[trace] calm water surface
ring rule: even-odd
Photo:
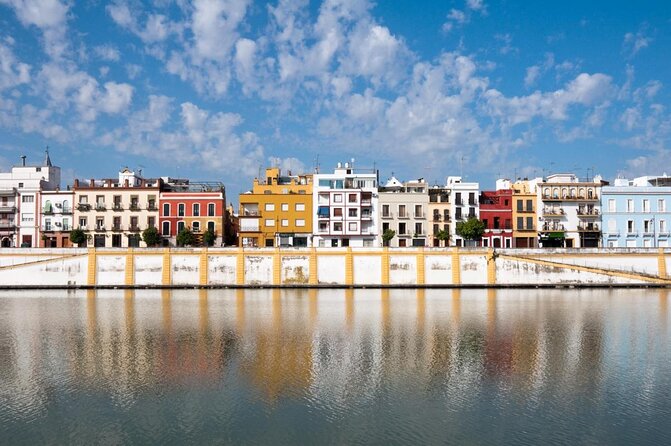
[[[266,290],[152,291],[0,292],[0,444],[420,444],[671,444],[671,350],[669,292],[656,290],[354,290]]]

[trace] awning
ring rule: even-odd
[[[565,233],[563,232],[551,232],[544,234],[540,237],[543,239],[561,239],[565,238]]]

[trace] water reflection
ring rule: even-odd
[[[563,438],[590,438],[602,442],[667,438],[666,418],[671,407],[666,397],[671,381],[668,322],[668,290],[364,290],[166,290],[74,292],[66,293],[5,292],[0,317],[0,439],[30,442],[57,426],[70,436],[74,430],[91,440],[96,439],[95,421],[85,408],[114,407],[107,420],[126,419],[115,432],[120,435],[132,424],[138,437],[153,440],[178,433],[187,441],[211,422],[213,427],[235,421],[229,428],[251,431],[257,416],[283,430],[292,425],[316,442],[337,432],[343,442],[387,437],[395,441],[427,441],[453,438],[477,442],[515,442],[546,438],[548,424]],[[163,426],[177,419],[186,420],[191,429]],[[484,417],[499,430],[483,430],[476,420]],[[230,440],[265,440],[233,435]],[[139,422],[153,410],[151,423]],[[34,429],[28,435],[24,428],[29,422]]]

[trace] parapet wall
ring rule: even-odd
[[[584,286],[671,285],[667,273],[671,249],[531,249],[377,248],[243,249],[239,248],[127,249],[106,248],[102,249],[10,249],[0,249],[0,287],[147,287],[306,286],[365,287],[388,286],[493,286]]]

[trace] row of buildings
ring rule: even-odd
[[[47,151],[41,165],[27,165],[24,156],[21,164],[12,168],[10,172],[0,174],[0,247],[71,247],[70,231],[81,228],[87,235],[86,247],[145,247],[141,234],[148,227],[157,228],[165,245],[174,245],[179,231],[188,227],[193,233],[197,244],[201,244],[204,232],[210,230],[216,234],[215,244],[234,243],[223,184],[218,182],[196,182],[166,177],[149,179],[126,168],[120,171],[117,178],[80,180],[75,179],[73,185],[60,189],[61,169],[53,165]]]
[[[70,247],[70,231],[81,228],[87,235],[86,247],[144,247],[141,235],[146,228],[157,227],[165,246],[175,246],[178,232],[187,228],[196,235],[195,245],[203,244],[203,234],[209,230],[216,234],[215,246],[236,245],[247,247],[374,247],[383,245],[382,236],[388,228],[396,233],[388,245],[394,247],[480,246],[502,248],[568,247],[669,247],[671,214],[665,203],[671,199],[671,177],[661,176],[614,180],[613,185],[599,177],[581,179],[573,174],[556,174],[543,178],[496,181],[496,189],[481,191],[478,183],[464,181],[459,176],[448,176],[444,185],[430,185],[423,179],[402,182],[393,177],[380,184],[378,170],[355,169],[350,163],[338,164],[333,173],[283,174],[277,166],[266,169],[264,178],[255,178],[251,190],[239,195],[239,210],[237,214],[227,205],[224,185],[219,182],[197,182],[167,177],[147,178],[126,168],[120,171],[117,178],[77,180],[64,189],[60,189],[61,169],[53,165],[47,151],[41,165],[27,165],[23,156],[21,164],[0,175],[0,247]],[[457,223],[474,217],[484,222],[485,232],[479,241],[464,240],[457,233]]]
[[[381,184],[377,170],[355,170],[349,163],[337,165],[333,173],[319,173],[299,175],[282,175],[278,168],[268,168],[264,179],[255,179],[251,190],[240,195],[239,224],[239,244],[244,247],[297,246],[338,247],[362,247],[383,245],[382,235],[389,228],[396,233],[389,243],[391,247],[427,246],[431,247],[472,245],[500,248],[528,248],[551,247],[581,248],[598,247],[669,247],[671,212],[666,206],[667,201],[671,202],[671,176],[642,177],[632,180],[617,178],[612,185],[598,176],[580,179],[576,174],[554,174],[544,178],[511,180],[497,179],[495,189],[482,191],[478,183],[463,181],[461,177],[449,176],[444,185],[429,185],[424,179],[402,182],[393,177]],[[480,219],[486,228],[483,237],[476,241],[468,241],[457,235],[457,223],[471,218]]]

